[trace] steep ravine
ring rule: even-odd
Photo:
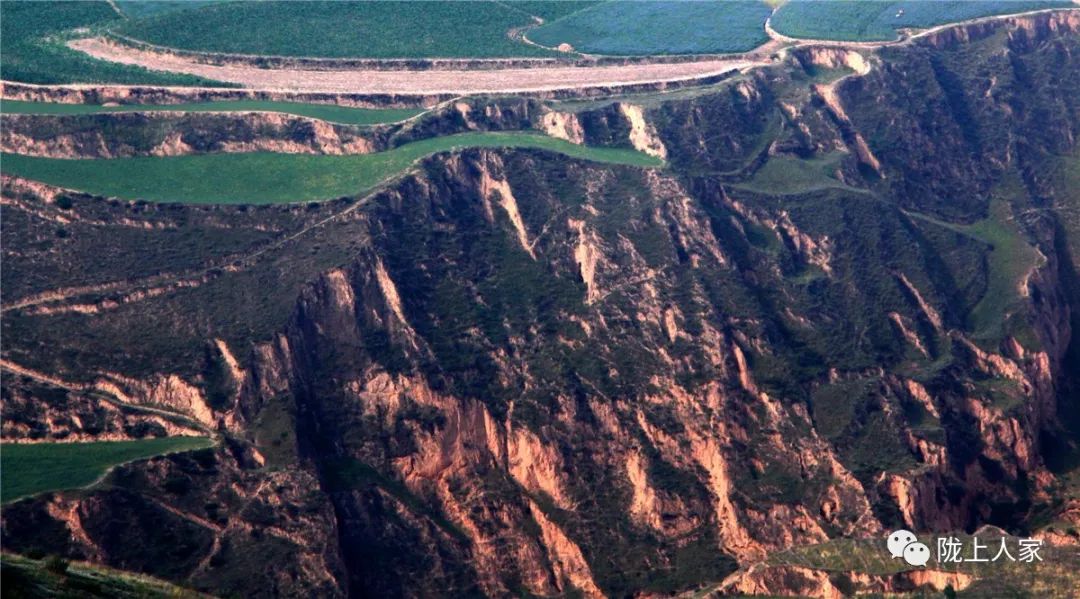
[[[4,358],[29,359],[59,377],[111,380],[131,401],[169,401],[228,436],[223,448],[124,466],[99,490],[23,500],[4,508],[3,543],[14,550],[56,552],[146,572],[216,593],[382,596],[569,594],[616,596],[677,593],[729,580],[726,592],[827,594],[853,587],[896,593],[974,584],[958,575],[904,573],[886,578],[846,572],[844,584],[813,568],[759,566],[778,551],[848,537],[877,537],[889,527],[970,532],[989,523],[1019,534],[1038,534],[1034,515],[1060,498],[1059,474],[1046,453],[1046,438],[1060,436],[1076,376],[1067,363],[1078,306],[1072,260],[1080,233],[1067,218],[1079,199],[1055,167],[1077,153],[1080,42],[1072,25],[1004,21],[999,28],[891,49],[828,90],[815,69],[768,69],[696,95],[550,111],[508,100],[453,106],[415,131],[540,120],[545,131],[578,142],[624,145],[667,156],[664,170],[596,165],[538,151],[471,150],[438,155],[331,223],[297,236],[298,221],[323,222],[302,209],[232,211],[183,207],[138,216],[151,223],[201,209],[197,230],[235,222],[295,235],[266,259],[223,269],[212,282],[82,316],[5,312],[15,349]],[[153,345],[132,344],[125,355],[103,354],[93,336],[142,325],[141,313],[180,315],[168,342],[183,349],[156,375],[122,374],[144,365]],[[77,237],[91,210],[104,210],[107,202],[83,197],[66,210],[28,192],[4,203],[5,216],[61,215]],[[252,280],[288,308],[257,333],[239,306]],[[124,522],[123,535],[177,548],[171,555],[135,552],[108,522]],[[1029,248],[1030,263],[1001,262],[1000,247]],[[826,68],[856,59],[819,53],[801,64]],[[1002,302],[986,302],[988,289],[1006,289]],[[66,336],[74,317],[87,335]],[[62,371],[72,355],[85,372]]]

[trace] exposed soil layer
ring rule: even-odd
[[[620,86],[659,82],[694,80],[713,77],[762,63],[741,59],[717,59],[682,63],[608,66],[583,68],[576,67],[516,68],[493,70],[388,71],[375,69],[329,70],[268,69],[242,65],[222,66],[202,63],[188,57],[137,49],[112,43],[102,38],[89,38],[69,42],[70,46],[95,58],[157,70],[194,74],[252,88],[309,92],[430,94],[449,93],[471,94],[477,93],[547,91],[560,89]]]

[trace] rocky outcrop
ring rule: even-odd
[[[573,113],[567,113],[555,111],[551,111],[542,116],[539,123],[539,128],[547,134],[553,137],[566,140],[579,145],[584,143],[585,139],[584,131],[578,117]]]
[[[453,94],[437,94],[428,96],[381,94],[303,93],[276,91],[217,88],[90,85],[78,86],[50,85],[40,85],[8,81],[3,81],[0,85],[0,96],[11,99],[29,101],[92,104],[175,104],[218,101],[253,100],[323,103],[364,108],[399,107],[429,107],[453,98]]]
[[[112,402],[104,398],[84,391],[69,389],[5,371],[3,406],[5,417],[3,421],[2,438],[4,443],[109,441],[168,436],[198,435],[203,433],[194,423],[170,414],[140,410],[138,406],[130,406]]]
[[[1000,18],[987,18],[956,26],[937,28],[917,37],[917,43],[940,49],[950,48],[984,39],[1001,30],[1007,31],[1010,42],[1035,43],[1080,31],[1080,10],[1068,10],[1045,11],[1024,15]]]
[[[858,75],[866,75],[871,69],[871,62],[864,53],[854,49],[822,46],[823,47],[808,46],[796,48],[792,51],[795,57],[804,68],[812,66],[828,69],[846,68]]]
[[[630,127],[629,139],[632,146],[636,149],[647,154],[663,159],[667,158],[667,151],[662,142],[658,139],[655,129],[651,124],[646,122],[640,106],[624,103],[618,103],[619,109],[623,116],[629,121]]]

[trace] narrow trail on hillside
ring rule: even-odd
[[[209,432],[206,426],[184,413],[136,403],[125,401],[91,383],[77,383],[66,380],[22,366],[8,359],[0,359],[0,371],[4,371],[28,378],[42,384],[76,393],[86,393],[95,395],[101,399],[121,408],[153,414],[173,419],[179,419],[185,422],[187,427],[193,430]]]
[[[412,168],[379,183],[371,192],[343,208],[323,218],[305,225],[298,230],[286,234],[246,252],[217,257],[212,264],[196,269],[159,274],[139,279],[127,279],[90,285],[60,288],[36,293],[4,305],[0,309],[0,313],[17,310],[26,311],[31,315],[52,315],[75,312],[89,315],[146,299],[159,298],[177,291],[200,286],[217,278],[245,270],[255,265],[259,258],[284,246],[316,229],[343,218],[365,206],[389,181],[408,174]],[[79,298],[107,293],[112,297],[79,302]]]

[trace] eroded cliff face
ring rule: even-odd
[[[0,150],[27,155],[60,158],[109,158],[139,156],[172,156],[213,153],[268,152],[329,155],[362,154],[387,150],[412,141],[474,131],[518,131],[531,128],[576,144],[632,148],[663,159],[667,154],[652,125],[645,120],[641,106],[621,102],[579,112],[568,112],[534,98],[460,99],[436,104],[427,112],[402,122],[365,126],[349,125],[275,112],[195,113],[160,111],[107,113],[84,115],[4,114],[0,131]],[[62,96],[49,101],[63,101]]]
[[[1075,374],[1068,366],[1077,301],[1072,256],[1079,229],[1066,217],[1079,200],[1057,169],[1076,161],[1078,52],[1066,25],[1007,24],[930,55],[931,39],[866,59],[832,49],[704,91],[649,104],[600,102],[573,111],[543,108],[534,101],[453,104],[400,131],[398,139],[532,122],[569,141],[639,148],[667,158],[670,168],[655,170],[593,164],[539,151],[468,150],[434,157],[362,203],[341,203],[331,217],[295,208],[127,215],[135,223],[193,213],[200,231],[238,221],[288,238],[280,245],[257,237],[250,255],[237,248],[199,285],[86,314],[32,312],[34,305],[66,306],[63,294],[12,309],[5,325],[55,343],[57,356],[20,347],[10,357],[61,370],[63,350],[94,366],[82,385],[115,385],[109,393],[135,404],[163,404],[223,433],[231,449],[126,466],[107,491],[24,500],[4,512],[5,544],[30,547],[29,520],[59,532],[48,540],[67,552],[220,591],[246,570],[238,548],[286,552],[289,573],[260,571],[259,591],[364,595],[515,594],[610,596],[678,592],[724,581],[723,592],[830,595],[968,587],[966,576],[933,572],[879,576],[764,563],[775,552],[844,537],[874,537],[897,525],[924,531],[971,530],[988,523],[1027,533],[1042,508],[1075,518],[1047,454],[1047,439],[1061,435]],[[75,319],[93,335],[141,324],[141,314],[181,314],[169,342],[179,349],[166,372],[125,374],[159,347],[133,343],[124,359],[89,356],[93,343],[59,335]],[[140,528],[162,510],[184,521],[175,534],[191,545],[185,565],[165,572],[120,551],[98,525],[122,508]],[[57,194],[22,188],[5,196],[5,210],[72,228],[106,226],[102,200],[79,198],[73,210],[55,206]],[[191,480],[191,497],[158,489],[174,476]],[[809,67],[853,69],[852,75],[827,82]],[[1005,248],[1026,261],[1001,260]],[[22,297],[45,293],[27,283]],[[253,284],[272,300],[253,299]]]
[[[308,361],[297,366],[310,386],[298,395],[317,427],[325,468],[356,461],[405,486],[400,491],[430,506],[472,542],[458,549],[471,562],[486,594],[504,594],[520,584],[533,593],[633,589],[648,560],[665,562],[679,580],[695,575],[678,561],[681,550],[697,554],[696,567],[720,577],[727,569],[724,552],[746,560],[786,544],[827,539],[826,529],[865,535],[879,528],[860,485],[812,430],[805,409],[783,405],[758,389],[740,346],[754,347],[713,309],[671,302],[676,268],[692,279],[731,269],[707,218],[675,180],[660,174],[629,171],[595,180],[596,173],[522,157],[509,164],[495,152],[465,152],[381,197],[373,223],[375,244],[392,244],[373,258],[322,278],[302,299],[289,344]],[[812,499],[750,497],[733,481],[771,471],[791,485],[815,477],[822,485]],[[581,184],[584,197],[579,205],[560,206],[541,188],[551,168]],[[494,179],[503,197],[516,196],[523,213],[493,210],[488,196]],[[491,315],[454,325],[468,307],[453,299],[476,296]],[[446,264],[439,255],[462,255],[472,243],[495,245],[472,261]],[[601,552],[631,542],[600,575],[590,570]],[[384,567],[358,572],[365,587],[386,585]],[[630,223],[645,215],[641,232],[612,225],[619,210]],[[364,505],[356,495],[340,498],[339,510],[353,513]],[[609,197],[619,188],[649,190],[647,198]],[[692,281],[684,291],[706,305],[705,290]],[[551,307],[513,299],[549,295]],[[360,353],[341,361],[339,347],[356,347]],[[418,289],[441,286],[442,301]],[[516,555],[493,549],[504,545],[524,548]],[[612,531],[583,524],[602,518]],[[491,271],[487,277],[462,276],[476,269]],[[686,382],[705,371],[709,383]],[[374,328],[386,344],[371,345]],[[579,365],[569,381],[560,373]],[[609,480],[600,491],[592,483],[598,479]],[[634,543],[634,529],[649,535]],[[515,286],[499,290],[493,280]]]
[[[360,154],[372,152],[380,138],[376,132],[366,132],[359,128],[279,113],[261,112],[234,114],[149,112],[67,116],[47,115],[4,115],[0,147],[5,152],[60,158],[109,158],[133,156],[170,156],[211,153],[255,152],[259,151],[304,154]]]
[[[23,373],[13,372],[5,377],[3,391],[4,418],[2,432],[4,442],[28,442],[57,441],[61,442],[123,440],[141,438],[200,434],[199,423],[183,418],[181,414],[158,413],[111,402],[80,388],[67,388],[57,385],[58,381],[41,381]]]
[[[943,592],[947,588],[957,591],[964,591],[971,585],[973,577],[969,574],[928,570],[917,570],[899,573],[888,576],[845,572],[831,574],[823,570],[791,565],[787,566],[763,566],[753,567],[730,578],[717,590],[717,595],[728,596],[766,596],[773,595],[818,597],[828,599],[836,599],[862,594],[887,594],[904,595],[910,593]]]
[[[367,108],[433,106],[454,98],[453,94],[440,94],[420,96],[413,95],[401,96],[390,94],[291,93],[287,92],[246,89],[177,87],[94,85],[69,86],[61,85],[40,85],[10,81],[3,81],[0,85],[0,94],[6,98],[28,101],[86,104],[175,104],[199,102],[248,100],[285,101],[320,103]]]
[[[300,595],[311,596],[344,596],[341,562],[336,550],[336,526],[331,508],[324,495],[317,492],[317,480],[308,472],[293,468],[274,471],[256,470],[244,448],[229,447],[161,457],[115,469],[101,490],[69,496],[52,493],[4,506],[3,542],[8,550],[29,554],[44,553],[108,564],[127,570],[151,574],[179,582],[188,587],[224,595],[233,594],[264,597]]]

